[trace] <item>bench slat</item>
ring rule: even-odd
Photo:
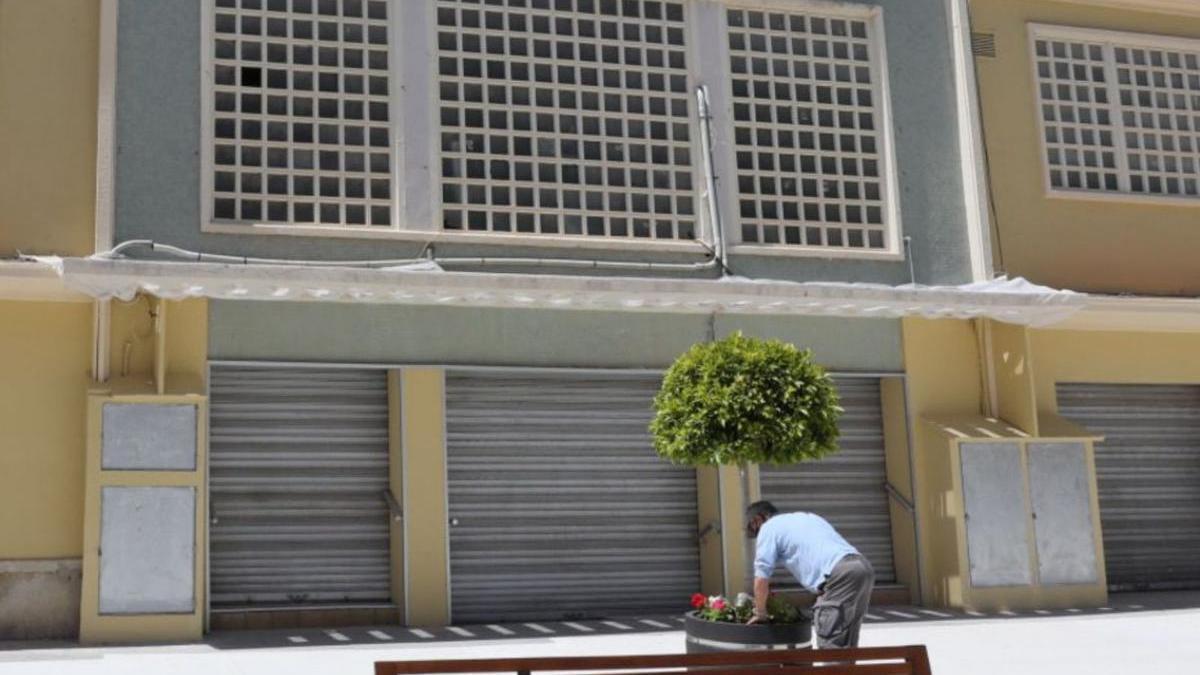
[[[622,675],[633,669],[641,671],[638,675],[648,675],[647,669],[670,670],[665,672],[685,672],[678,669],[690,667],[722,667],[746,675],[769,671],[774,675],[782,675],[789,672],[814,672],[813,663],[829,663],[814,670],[827,675],[890,675],[894,674],[931,675],[926,647],[919,646],[861,648],[837,650],[806,650],[735,652],[704,654],[490,659],[426,661],[380,661],[375,664],[375,675],[425,675],[463,673],[529,673],[551,671],[583,673],[591,671],[605,675]],[[834,666],[831,662],[861,661],[861,665]]]

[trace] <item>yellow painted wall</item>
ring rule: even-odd
[[[153,377],[155,352],[154,311],[158,300],[149,296],[141,296],[130,302],[112,301],[110,371],[114,378],[135,377],[149,381]],[[167,302],[166,321],[166,340],[168,375],[172,377],[202,378],[206,371],[208,334],[207,329],[207,300],[201,299]]]
[[[401,373],[401,388],[405,533],[404,549],[407,553],[405,600],[407,605],[407,622],[411,625],[446,625],[450,620],[448,564],[448,526],[445,441],[444,370],[440,368],[406,368]]]
[[[718,480],[718,470],[714,467],[699,467],[696,471],[699,528],[705,532],[700,541],[701,591],[709,596],[724,593],[724,565],[722,541],[720,491]]]
[[[736,466],[724,466],[716,468],[720,485],[721,515],[721,540],[724,558],[725,584],[724,592],[730,598],[739,593],[752,591],[752,559],[754,542],[746,536],[745,523],[745,509],[753,498],[748,493],[748,484],[743,481],[740,468]]]
[[[1048,412],[1057,412],[1055,386],[1057,382],[1200,384],[1200,334],[1172,333],[1136,333],[1089,331],[1059,331],[1037,330],[1031,332],[1031,346],[1036,360],[1035,383],[1039,409]]]
[[[86,388],[89,377],[91,347],[92,305],[83,303],[0,302],[0,505],[0,560],[69,557],[79,557],[82,545]]]
[[[921,567],[924,571],[921,600],[926,604],[949,605],[961,602],[961,587],[957,568],[958,543],[954,520],[954,507],[958,502],[948,448],[931,428],[918,422],[922,417],[980,413],[982,404],[980,363],[977,334],[969,321],[906,318],[901,322],[908,394],[909,423],[914,425],[914,444],[913,453],[916,489],[915,503],[920,524]]]
[[[1033,435],[1038,434],[1037,408],[1035,397],[1034,375],[1035,369],[1032,355],[1029,348],[1028,329],[1022,326],[989,321],[986,330],[990,333],[991,347],[990,357],[996,382],[998,408],[994,413],[1008,422]]]
[[[99,2],[95,0],[0,0],[0,258],[12,256],[18,248],[27,253],[86,255],[93,251],[99,20]]]
[[[1046,196],[1045,169],[1037,114],[1035,82],[1026,26],[1029,22],[1131,32],[1142,32],[1200,39],[1200,18],[1132,11],[1045,0],[970,0],[973,31],[995,33],[998,57],[976,59],[999,240],[993,247],[1000,270],[1048,285],[1092,292],[1130,291],[1151,294],[1200,294],[1200,275],[1195,273],[1200,244],[1200,204],[1164,205],[1134,200],[1114,201]]]
[[[904,498],[913,504],[912,477],[909,461],[910,455],[909,431],[905,398],[905,380],[901,378],[882,378],[881,383],[881,396],[887,480]],[[914,596],[918,588],[915,522],[914,514],[908,510],[895,498],[889,496],[889,508],[892,526],[893,562],[898,583],[906,585]]]

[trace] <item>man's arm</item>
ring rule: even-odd
[[[753,589],[754,593],[754,613],[748,623],[766,622],[768,618],[767,605],[769,594],[769,580],[777,562],[777,550],[776,543],[773,538],[760,532],[759,536],[756,541],[756,554],[754,564],[754,571],[755,577]]]
[[[769,578],[755,577],[754,584],[754,614],[750,621],[752,622],[766,621],[768,617],[767,604],[770,591],[769,588]]]

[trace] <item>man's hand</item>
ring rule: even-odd
[[[770,593],[768,579],[756,577],[754,581],[754,608],[752,618],[748,620],[747,625],[759,623],[767,623],[769,618],[767,608],[767,601]]]

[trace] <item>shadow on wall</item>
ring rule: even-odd
[[[0,561],[0,640],[16,640],[77,639],[79,630],[81,578],[81,562],[76,559],[33,561]]]

